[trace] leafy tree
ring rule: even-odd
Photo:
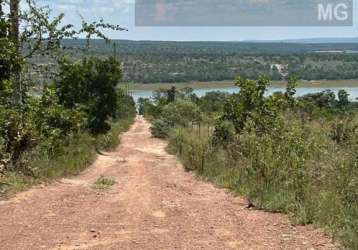
[[[336,99],[335,93],[330,90],[326,90],[318,93],[314,93],[308,94],[302,97],[298,98],[299,100],[304,102],[304,103],[313,105],[319,108],[330,108],[334,107]]]
[[[108,119],[119,117],[122,111],[129,113],[129,110],[117,110],[118,105],[130,105],[134,103],[122,95],[117,95],[115,87],[121,76],[120,64],[112,58],[102,60],[90,58],[82,63],[72,64],[62,59],[64,55],[61,43],[66,38],[74,38],[80,35],[85,35],[88,41],[91,37],[96,36],[108,40],[101,29],[125,30],[117,25],[107,24],[103,21],[88,23],[83,20],[81,29],[76,30],[72,24],[62,25],[63,14],[50,19],[51,10],[47,7],[39,7],[34,0],[22,0],[21,5],[19,0],[0,0],[0,171],[9,171],[23,170],[25,155],[32,155],[35,146],[39,155],[55,157],[56,153],[48,154],[52,150],[66,147],[63,142],[68,140],[77,143],[76,135],[85,133],[84,128],[88,128],[94,133],[104,132],[109,128]],[[35,95],[29,94],[27,84],[24,79],[25,68],[29,66],[32,58],[39,55],[46,56],[46,60],[51,57],[61,62],[61,74],[52,88],[45,88],[42,92],[38,91]]]
[[[31,121],[22,115],[17,109],[0,107],[0,163],[0,172],[13,170],[21,168],[22,166],[21,158],[25,152],[33,148],[35,144],[35,137],[32,126]]]
[[[168,137],[171,130],[175,126],[165,119],[156,119],[150,129],[151,130],[151,134],[156,138],[161,138],[163,139]]]
[[[117,91],[117,103],[115,119],[118,119],[130,117],[135,115],[136,113],[136,104],[132,97],[124,93],[123,89],[119,88]]]
[[[218,91],[213,91],[205,94],[205,96],[201,97],[199,103],[200,108],[206,113],[210,113],[222,111],[223,107],[224,104],[228,95],[227,93]]]
[[[196,104],[186,100],[182,100],[180,99],[176,101],[169,104],[164,107],[162,112],[161,115],[169,124],[171,124],[179,126],[184,126],[184,127],[189,125],[189,123],[200,121],[202,116],[201,112],[199,108]]]
[[[16,45],[10,37],[10,32],[11,24],[9,20],[6,16],[2,9],[4,2],[0,0],[0,100],[1,104],[10,104],[10,100],[13,92],[12,87],[13,85],[11,79],[14,73],[19,70],[23,62],[21,56],[17,52]]]
[[[69,63],[67,60],[62,62],[59,74],[59,79],[56,80],[54,86],[60,102],[66,107],[72,109],[80,107],[88,116],[88,127],[92,133],[96,134],[105,132],[109,130],[108,119],[116,117],[117,101],[116,87],[122,76],[122,73],[119,62],[113,58],[106,59],[88,58],[90,59],[85,59],[80,63]]]
[[[240,87],[240,92],[230,97],[225,104],[223,114],[221,118],[221,122],[227,120],[232,122],[234,126],[237,133],[240,133],[245,126],[246,122],[250,119],[254,117],[256,111],[257,114],[256,117],[262,120],[262,116],[266,112],[265,99],[264,95],[269,83],[268,77],[261,77],[257,82],[240,77],[238,77],[236,81],[236,86]]]
[[[345,90],[339,90],[338,95],[338,107],[342,109],[346,108],[349,104],[349,95],[347,91]]]
[[[51,19],[50,16],[51,10],[47,7],[41,7],[36,4],[35,0],[23,0],[23,5],[20,5],[20,0],[12,0],[8,1],[0,0],[0,31],[1,45],[6,45],[2,48],[11,48],[11,54],[16,63],[12,62],[11,69],[5,67],[0,70],[11,70],[13,94],[15,103],[20,104],[23,102],[24,92],[27,89],[23,85],[21,77],[21,64],[19,64],[17,59],[25,60],[30,58],[37,54],[52,56],[58,58],[61,46],[61,40],[68,38],[74,38],[80,35],[86,36],[88,44],[90,38],[94,36],[109,40],[100,29],[109,29],[121,31],[126,30],[118,25],[112,25],[104,22],[103,19],[97,22],[88,23],[82,19],[82,27],[77,31],[72,24],[62,25],[64,14],[61,14]],[[10,9],[10,13],[7,15],[3,12],[4,6]],[[0,57],[0,62],[4,59]],[[26,6],[22,9],[20,6]]]
[[[173,85],[168,91],[167,89],[167,94],[168,102],[170,103],[175,101],[176,97],[176,89]]]
[[[33,125],[34,130],[37,134],[37,141],[46,142],[51,149],[59,145],[59,141],[65,137],[69,137],[79,132],[84,128],[86,119],[85,114],[78,109],[67,109],[64,105],[60,104],[59,99],[54,89],[46,87],[43,91],[41,98],[32,97],[27,100],[24,110],[31,121]]]
[[[298,84],[297,83],[297,78],[292,76],[290,76],[288,80],[287,88],[286,89],[285,96],[288,106],[289,107],[293,107],[295,104],[295,99],[294,97],[296,93],[296,88]]]

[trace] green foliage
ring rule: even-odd
[[[206,95],[199,99],[199,105],[202,111],[206,113],[207,114],[217,113],[222,111],[223,110],[223,106],[225,102],[228,95],[226,93],[218,91],[212,91],[214,92],[209,92],[205,94]]]
[[[157,138],[166,138],[168,137],[171,130],[174,126],[174,124],[169,122],[169,121],[161,119],[156,119],[153,123],[150,129],[153,136]]]
[[[116,108],[115,119],[122,119],[131,117],[135,116],[136,112],[136,106],[135,102],[131,96],[125,94],[123,90],[122,89],[118,89],[117,92],[117,101]]]
[[[179,156],[185,167],[219,184],[247,197],[256,207],[271,211],[288,213],[295,222],[301,224],[313,223],[325,229],[341,240],[348,248],[357,249],[358,209],[358,160],[358,115],[349,103],[344,105],[347,112],[340,112],[338,102],[329,91],[303,97],[298,100],[293,97],[295,90],[295,80],[290,80],[286,93],[276,93],[272,96],[265,97],[265,90],[268,83],[264,78],[256,82],[238,78],[238,84],[241,88],[241,94],[234,94],[227,98],[221,117],[217,122],[212,139],[194,129],[182,127],[171,131],[168,148]]]
[[[171,124],[174,124],[178,126],[187,126],[191,123],[196,122],[201,120],[201,112],[198,106],[194,103],[190,101],[180,99],[174,102],[170,103],[164,107],[161,114],[163,118]]]
[[[45,145],[40,144],[33,150],[28,152],[26,156],[28,162],[26,167],[31,174],[26,174],[27,179],[24,179],[25,183],[32,182],[47,181],[51,179],[78,174],[91,164],[96,159],[95,139],[89,134],[83,132],[69,137],[64,137],[62,142],[57,142],[55,150],[48,150],[48,146],[45,142]]]
[[[338,107],[342,109],[345,109],[349,104],[349,93],[348,95],[347,91],[343,90],[339,90],[338,95]]]
[[[334,107],[335,103],[335,95],[331,90],[327,90],[322,92],[316,93],[308,94],[300,98],[299,99],[299,100],[304,102],[306,106],[311,106],[320,108],[324,108],[328,109]]]
[[[332,122],[330,134],[331,139],[335,141],[339,144],[343,144],[352,142],[353,140],[353,143],[357,136],[351,136],[353,135],[357,135],[358,133],[358,126],[357,122],[353,119],[349,117],[347,118],[343,117],[345,118],[337,118]]]
[[[76,109],[70,110],[59,103],[59,100],[54,90],[49,88],[45,88],[41,97],[28,98],[25,107],[25,112],[30,118],[40,141],[48,143],[52,147],[65,137],[69,137],[81,131],[85,125],[85,114]]]
[[[30,121],[21,113],[21,110],[16,109],[12,109],[8,107],[4,106],[0,106],[0,141],[1,145],[0,158],[0,172],[12,170],[23,167],[22,157],[25,152],[30,149],[35,145],[35,136],[32,130],[32,125]]]
[[[234,139],[235,133],[235,128],[231,121],[223,120],[225,121],[220,121],[216,124],[213,139],[213,143],[216,144],[222,144],[222,143],[226,144],[230,142]]]
[[[60,26],[65,14],[50,18],[51,9],[37,6],[34,0],[24,0],[18,11],[18,19],[10,20],[9,15],[5,15],[1,10],[9,8],[9,1],[0,1],[0,195],[15,191],[19,191],[43,180],[78,173],[86,167],[94,160],[96,150],[103,149],[108,149],[117,145],[119,141],[118,134],[129,127],[135,114],[135,105],[133,100],[121,91],[116,92],[116,86],[122,75],[119,62],[113,58],[103,59],[92,58],[86,59],[81,63],[71,63],[62,59],[60,73],[53,86],[44,88],[42,92],[38,89],[34,92],[30,92],[23,73],[28,60],[39,54],[55,58],[62,57],[61,42],[64,38],[72,38],[77,35],[85,34],[88,39],[95,35],[108,41],[101,29],[125,30],[117,25],[110,25],[103,21],[88,23],[83,20],[81,29],[77,31],[72,24]],[[18,35],[10,32],[11,20],[23,24]],[[102,133],[110,131],[107,135]]]
[[[59,78],[55,83],[56,92],[59,98],[61,104],[70,109],[80,108],[82,110],[86,113],[88,119],[87,126],[93,134],[97,134],[104,133],[110,129],[108,122],[109,118],[116,116],[117,104],[117,100],[116,87],[122,75],[119,62],[113,58],[106,59],[90,58],[82,60],[82,63],[70,63],[67,61],[62,62],[59,74]]]
[[[258,76],[263,74],[269,76],[273,80],[285,80],[287,75],[295,75],[298,79],[311,80],[329,80],[358,79],[358,70],[357,72],[358,57],[357,53],[331,53],[335,51],[358,51],[358,42],[352,43],[319,44],[275,43],[211,42],[166,42],[115,40],[126,71],[123,82],[154,83],[160,82],[167,83],[190,82],[194,81],[213,82],[233,79],[238,75],[251,79],[258,80]],[[93,40],[90,50],[83,53],[87,56],[89,52],[94,55],[109,56],[113,54],[112,46],[107,44],[103,41]],[[86,48],[86,41],[81,39],[73,40],[67,39],[62,42],[65,47]],[[77,49],[73,54],[78,59],[84,55]],[[317,53],[317,51],[331,51],[326,53]],[[282,69],[278,70],[276,65],[280,65]]]
[[[147,98],[139,98],[138,102],[139,108],[139,114],[144,116],[154,118],[158,118],[160,115],[162,106],[156,105],[149,99]]]
[[[202,118],[202,114],[199,107],[194,103],[188,100],[184,99],[179,99],[166,105],[162,107],[159,118],[154,121],[151,130],[153,136],[159,138],[164,138],[168,137],[171,131],[175,127],[179,127],[181,126],[186,127],[196,122],[200,122]]]
[[[261,132],[265,132],[271,129],[277,117],[277,113],[280,107],[277,104],[277,100],[270,98],[265,98],[265,93],[269,84],[269,81],[267,77],[261,77],[257,82],[243,78],[237,77],[236,86],[240,87],[240,92],[229,97],[225,103],[222,115],[219,122],[230,121],[234,126],[236,133],[241,133],[241,132],[250,120],[251,128]],[[218,138],[219,134],[215,136]]]
[[[101,176],[93,183],[92,188],[95,189],[102,190],[107,189],[116,184],[116,180],[114,178]]]
[[[126,117],[127,118],[124,117],[118,120],[114,121],[111,122],[111,129],[105,134],[98,135],[96,138],[96,148],[99,150],[104,150],[106,151],[115,149],[119,144],[120,142],[119,134],[128,130],[130,126],[134,121],[135,114],[131,114]]]

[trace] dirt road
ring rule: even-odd
[[[116,151],[105,156],[99,156],[95,164],[81,175],[72,179],[65,179],[45,187],[39,187],[23,193],[8,201],[0,201],[0,249],[179,249],[330,249],[335,249],[334,244],[320,232],[310,227],[292,227],[286,216],[247,209],[244,199],[236,198],[226,191],[215,187],[209,183],[202,182],[189,173],[185,172],[174,156],[168,155],[165,151],[166,142],[151,138],[148,123],[141,118],[137,118],[130,131],[122,135],[121,145]],[[116,185],[105,191],[97,191],[90,187],[100,175],[116,178]]]

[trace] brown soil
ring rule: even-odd
[[[116,151],[104,156],[100,155],[94,165],[78,177],[62,180],[45,187],[39,187],[20,194],[10,200],[0,202],[0,249],[211,249],[336,249],[337,247],[331,240],[319,231],[310,226],[304,227],[291,225],[287,216],[246,209],[247,204],[244,199],[235,197],[226,191],[199,180],[190,173],[184,171],[177,159],[165,152],[166,142],[151,138],[148,123],[138,116],[135,123],[128,132],[122,135],[121,145]],[[102,175],[115,178],[117,184],[107,190],[97,191],[90,186]]]

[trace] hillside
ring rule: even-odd
[[[144,83],[165,82],[209,81],[232,80],[239,74],[255,80],[261,74],[269,75],[272,80],[282,80],[288,75],[296,75],[299,79],[312,80],[318,80],[357,79],[358,54],[353,52],[358,51],[358,43],[314,43],[310,44],[302,43],[282,43],[272,42],[268,43],[240,42],[171,42],[114,40],[113,44],[107,44],[103,41],[97,40],[91,40],[90,54],[98,56],[112,55],[115,51],[123,63],[125,75],[123,81],[128,82]],[[85,40],[64,40],[63,48],[71,51],[74,58],[82,57],[85,44]]]

